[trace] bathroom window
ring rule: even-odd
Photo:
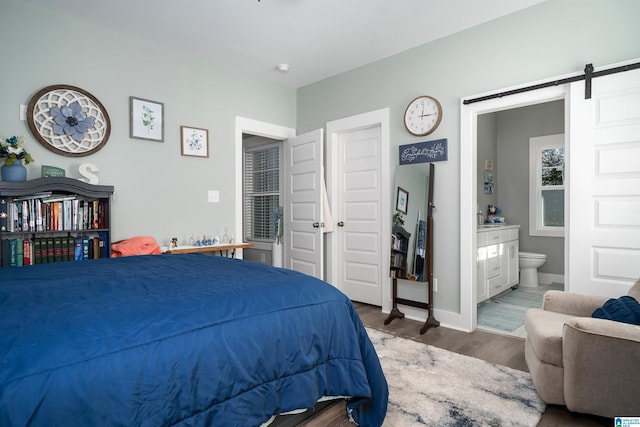
[[[529,150],[530,172],[529,177],[530,185],[529,198],[530,196],[529,235],[536,236],[564,237],[564,185],[565,177],[564,134],[530,138],[529,143]]]

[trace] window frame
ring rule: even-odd
[[[547,226],[543,225],[542,191],[554,191],[562,190],[564,193],[564,200],[566,200],[566,175],[563,181],[563,185],[557,186],[542,186],[542,150],[562,148],[564,153],[563,168],[566,168],[566,154],[565,133],[538,137],[533,137],[529,139],[529,235],[533,236],[550,237],[564,237],[566,224],[563,226]],[[563,217],[566,218],[566,202],[563,205]]]

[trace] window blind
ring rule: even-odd
[[[279,201],[280,185],[279,181],[280,173],[280,149],[278,145],[266,147],[263,146],[245,150],[244,179],[244,235],[245,241],[255,240],[274,241],[276,236],[276,219],[280,205]]]

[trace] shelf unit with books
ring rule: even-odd
[[[46,177],[20,182],[0,182],[0,267],[14,267],[44,263],[91,259],[110,257],[110,203],[114,190],[114,186],[95,185],[67,177]]]
[[[408,244],[411,234],[405,230],[401,225],[394,225],[392,233],[391,252],[390,266],[391,268],[391,277],[406,279],[407,277],[407,268]]]

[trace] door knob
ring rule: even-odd
[[[317,222],[314,222],[313,225],[314,228],[319,228],[320,226],[321,225]]]
[[[343,227],[344,226],[344,222],[343,221],[340,221],[336,224],[340,227]]]

